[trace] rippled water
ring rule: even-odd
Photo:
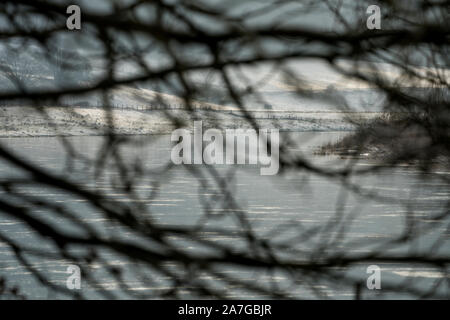
[[[350,248],[352,243],[359,243],[355,250],[367,250],[373,246],[403,233],[408,213],[412,212],[418,228],[433,227],[433,231],[426,234],[413,244],[413,250],[427,250],[438,237],[445,240],[436,252],[450,252],[450,236],[447,219],[439,221],[432,218],[442,210],[450,195],[450,187],[440,179],[450,172],[437,172],[423,176],[413,168],[403,167],[355,178],[355,182],[367,191],[389,199],[401,199],[404,203],[380,200],[376,201],[345,192],[340,183],[323,177],[302,172],[288,172],[274,177],[260,176],[258,166],[240,166],[234,173],[231,184],[241,210],[246,214],[257,234],[273,237],[278,236],[276,226],[300,223],[304,229],[323,226],[329,221],[339,222],[337,213],[341,208],[351,219],[351,223],[346,224],[345,237],[340,238],[325,232],[313,242],[304,244],[306,250],[312,250],[314,246],[329,242],[335,250]],[[201,189],[199,180],[182,167],[176,167],[168,174],[138,182],[137,189],[141,195],[150,194],[156,188],[153,182],[160,181],[157,198],[141,200],[132,200],[111,187],[111,181],[120,176],[117,171],[107,166],[104,173],[95,180],[93,176],[94,172],[75,161],[68,167],[67,155],[58,138],[12,138],[0,139],[0,143],[42,167],[100,191],[116,201],[129,202],[140,202],[149,209],[155,222],[160,224],[195,225],[201,221],[203,210],[202,199],[212,196],[208,190]],[[23,186],[21,192],[65,205],[106,235],[110,234],[127,237],[127,233],[117,228],[85,204],[84,200],[47,187]],[[0,276],[6,277],[10,283],[18,285],[29,298],[58,298],[33,278],[29,270],[20,265],[7,246],[0,243]],[[139,147],[124,148],[125,161],[141,161],[150,169],[158,169],[170,160],[170,145],[168,136],[139,137]],[[412,278],[419,285],[430,285],[431,281],[445,277],[439,270],[421,266],[398,266],[385,263],[382,267],[384,278],[396,281]],[[312,156],[313,148],[324,142],[338,140],[345,133],[296,133],[292,135],[298,143],[291,151],[306,155],[316,164],[332,166],[334,162],[345,160]],[[16,241],[39,247],[47,247],[46,243],[21,223],[0,213],[0,232]],[[66,278],[67,262],[37,257],[32,263],[55,283],[62,284]],[[103,137],[74,137],[68,139],[78,152],[93,158],[102,146]],[[323,292],[337,298],[352,298],[353,292],[348,288],[318,283]],[[155,286],[146,286],[129,278],[128,285],[137,292],[164,290],[165,282],[157,280]],[[101,265],[92,265],[93,269],[98,268],[98,280],[107,289],[114,293],[118,285],[110,280],[105,280]],[[0,160],[0,179],[22,176],[13,168]],[[268,276],[240,270],[239,276],[250,281],[266,281]],[[363,280],[366,276],[364,264],[349,271]],[[115,265],[127,268],[133,267],[127,262],[111,255],[109,259]],[[216,223],[233,229],[234,223],[231,219],[219,219]],[[230,173],[230,166],[218,166],[217,170],[222,177]],[[95,289],[86,287],[84,291],[90,297],[100,297]],[[230,291],[229,297],[250,297],[239,291]],[[356,168],[363,168],[370,164],[368,160],[361,160],[356,164]],[[9,199],[5,191],[0,191],[0,198],[20,202],[20,199]],[[221,236],[214,240],[226,243],[234,239]],[[227,209],[215,208],[213,212],[226,213]],[[276,277],[282,282],[288,278],[281,274]],[[46,211],[35,210],[45,218]],[[72,231],[72,226],[57,225]],[[191,247],[187,244],[187,250],[197,250]],[[289,237],[289,231],[282,236]]]

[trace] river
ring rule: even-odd
[[[234,169],[224,165],[216,167],[220,175],[225,176],[233,172],[230,182],[240,209],[247,216],[257,234],[272,237],[289,238],[292,234],[278,234],[275,227],[287,226],[294,223],[306,229],[319,228],[320,235],[298,246],[307,251],[326,243],[335,250],[347,250],[364,251],[397,237],[403,232],[409,216],[415,221],[415,228],[424,229],[431,227],[433,231],[427,233],[406,247],[398,247],[394,250],[412,250],[419,253],[430,249],[437,239],[443,240],[436,253],[448,253],[450,249],[449,219],[438,220],[433,218],[442,211],[450,196],[450,186],[440,178],[449,176],[450,172],[438,171],[423,175],[414,168],[406,166],[357,177],[352,180],[367,191],[396,201],[369,199],[346,191],[338,181],[300,171],[291,171],[275,176],[261,176],[257,166],[240,166]],[[119,202],[129,203],[133,201],[147,207],[156,223],[163,225],[195,225],[201,222],[205,198],[211,197],[214,191],[201,188],[200,180],[182,167],[175,167],[167,174],[152,176],[137,182],[136,190],[143,198],[132,200],[112,187],[112,182],[120,175],[116,169],[108,164],[98,178],[94,179],[94,171],[77,160],[70,162],[60,139],[55,137],[39,137],[35,138],[2,138],[0,143],[40,167],[94,189]],[[55,204],[65,206],[78,214],[83,220],[107,235],[127,237],[127,233],[112,225],[87,205],[84,200],[57,190],[31,184],[20,187],[18,192],[42,198]],[[0,277],[5,277],[9,284],[18,286],[22,292],[32,299],[65,297],[50,292],[32,276],[31,272],[18,263],[11,250],[4,244],[0,243]],[[170,137],[166,135],[136,137],[137,146],[123,148],[123,152],[126,164],[138,161],[150,170],[157,170],[170,161]],[[341,132],[291,133],[297,143],[290,151],[308,157],[313,163],[330,166],[347,161],[336,157],[321,157],[312,155],[314,148],[326,142],[339,140],[347,133]],[[411,278],[419,287],[432,285],[435,281],[449,276],[436,269],[424,266],[381,264],[383,279],[397,283]],[[0,233],[20,242],[47,249],[47,244],[22,223],[0,213]],[[33,258],[33,265],[57,284],[62,285],[67,277],[67,262],[59,259]],[[66,139],[81,155],[93,157],[98,154],[104,141],[104,137],[71,137]],[[316,287],[329,297],[345,299],[354,297],[352,288],[319,282]],[[127,284],[138,293],[155,292],[162,290],[166,283],[159,281],[152,285],[145,285],[134,279],[129,278]],[[103,265],[98,264],[89,267],[98,270],[98,280],[105,288],[121,297],[117,284],[102,272]],[[18,170],[0,159],[0,180],[23,177]],[[345,236],[339,237],[333,230],[327,233],[325,226],[330,220],[340,224],[340,219],[349,219],[345,224]],[[249,281],[268,281],[267,276],[248,271],[235,271],[240,277]],[[236,288],[227,292],[230,298],[251,298],[258,297]],[[366,265],[359,265],[348,271],[363,280],[367,278]],[[110,262],[127,270],[133,267],[129,262],[117,257],[107,256]],[[88,298],[102,297],[95,287],[85,285],[82,289]],[[213,223],[233,229],[234,221],[230,218],[224,217]],[[212,214],[227,216],[227,208],[216,206],[211,210]],[[0,188],[0,199],[21,203],[19,199],[14,199]],[[360,169],[372,164],[371,160],[361,159],[355,166]],[[299,287],[298,296],[311,297],[312,293]],[[222,236],[214,240],[224,243],[235,239]],[[282,283],[289,280],[285,275],[279,274],[277,279]],[[156,190],[156,196],[151,198],[142,196]],[[37,214],[46,215],[45,211],[36,209]],[[368,296],[376,297],[376,293],[368,292]],[[344,212],[344,218],[338,216],[340,211]],[[402,299],[409,296],[396,295]]]

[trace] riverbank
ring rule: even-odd
[[[446,148],[432,140],[429,133],[425,128],[410,121],[406,118],[393,120],[380,119],[376,119],[368,125],[360,127],[352,133],[333,143],[328,143],[318,148],[314,153],[316,155],[336,155],[342,158],[350,158],[369,159],[386,163],[390,163],[414,165],[419,165],[424,169],[434,167],[444,167],[448,168],[449,164],[450,155],[446,152]]]
[[[246,118],[238,111],[222,110],[197,110],[193,113],[182,109],[166,111],[162,110],[148,110],[114,109],[108,112],[101,108],[79,107],[48,107],[40,109],[24,106],[0,107],[0,137],[70,136],[82,136],[105,135],[113,128],[115,133],[121,135],[141,135],[170,133],[175,128],[170,118],[183,119],[188,127],[196,120],[201,119],[206,127],[212,128],[231,129],[240,128],[245,129],[251,127]],[[356,126],[380,115],[376,113],[313,112],[275,112],[253,111],[251,112],[257,123],[262,128],[276,128],[282,131],[350,131],[355,130]]]

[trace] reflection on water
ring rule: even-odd
[[[257,234],[282,242],[289,241],[295,235],[292,226],[311,230],[315,228],[320,235],[311,241],[299,242],[298,249],[308,252],[322,246],[335,251],[352,249],[364,252],[403,233],[408,221],[405,217],[413,215],[416,228],[434,228],[411,245],[415,251],[427,250],[438,237],[445,240],[437,252],[448,252],[450,248],[448,221],[437,221],[434,217],[442,210],[450,195],[449,186],[438,177],[450,174],[442,171],[423,177],[415,169],[406,167],[353,178],[366,192],[381,198],[377,200],[356,195],[345,190],[340,183],[320,176],[296,172],[287,172],[275,177],[260,176],[258,166],[216,166],[220,176],[232,175],[230,182],[240,208],[247,216]],[[147,206],[154,222],[163,225],[196,225],[203,222],[204,199],[214,197],[214,191],[201,188],[201,181],[183,167],[176,167],[161,175],[157,173],[170,161],[170,136],[136,137],[136,145],[122,149],[126,163],[143,163],[148,170],[154,170],[154,175],[138,181],[136,190],[138,197],[131,199],[113,187],[115,180],[120,178],[120,174],[111,163],[106,162],[103,171],[98,173],[84,163],[81,159],[72,161],[58,138],[23,138],[1,139],[1,143],[35,164],[102,192],[115,201]],[[43,198],[55,204],[62,204],[76,212],[82,219],[107,236],[128,237],[127,232],[110,223],[83,200],[54,189],[24,185],[18,192]],[[54,298],[59,296],[47,296],[48,290],[33,278],[30,271],[19,264],[7,246],[0,243],[0,274],[19,286],[29,298]],[[342,159],[313,157],[312,152],[317,145],[342,138],[345,133],[295,133],[291,135],[298,145],[291,147],[291,151],[309,156],[314,163],[331,166]],[[411,276],[420,284],[447,276],[434,269],[383,264],[383,276],[396,282]],[[33,234],[20,222],[0,214],[0,232],[22,243],[52,250],[45,241]],[[66,278],[66,262],[43,257],[34,259],[33,263],[55,283],[63,284]],[[82,156],[94,159],[101,152],[104,141],[103,137],[73,137],[67,139]],[[236,224],[231,217],[227,218],[227,208],[216,206],[211,208],[210,213],[223,218],[209,221],[209,225],[217,224],[230,229],[230,236],[219,236],[213,239],[219,243],[229,243],[234,240],[232,234]],[[127,281],[128,286],[137,292],[164,290],[167,285],[164,279],[155,279],[152,286],[146,286],[130,276]],[[318,283],[323,292],[338,298],[351,298],[353,293],[345,288]],[[107,277],[101,265],[92,265],[88,268],[98,269],[97,279],[107,290],[116,291],[118,284]],[[238,270],[236,275],[251,281],[268,281],[267,275],[248,271]],[[11,178],[21,176],[18,172],[4,162],[0,162],[0,179]],[[134,268],[119,257],[111,254],[108,258],[112,265]],[[330,221],[342,227],[342,236],[335,232],[327,233],[327,225]],[[365,280],[366,266],[348,271]],[[82,232],[73,226],[60,223],[58,227],[74,232]],[[230,291],[229,297],[246,297],[244,292]],[[84,288],[90,297],[98,297],[96,289]],[[280,274],[275,276],[282,284],[287,275]],[[359,161],[356,166],[363,167],[368,165],[368,161]],[[45,219],[46,212],[38,209],[35,211]],[[201,249],[188,245],[187,249],[195,251]],[[0,190],[0,197],[11,197]],[[157,197],[150,197],[158,189]],[[20,198],[7,200],[20,202]],[[286,228],[285,232],[279,232],[280,228]],[[244,244],[236,242],[236,248]],[[47,221],[51,224],[59,221]]]

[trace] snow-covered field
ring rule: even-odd
[[[50,136],[60,135],[71,136],[94,135],[105,135],[111,127],[118,134],[129,135],[170,133],[174,128],[172,121],[164,111],[157,110],[147,111],[114,109],[109,113],[100,108],[66,107],[50,107],[39,110],[32,107],[19,106],[15,107],[0,107],[0,137]],[[363,123],[369,119],[381,115],[377,113],[353,113],[331,112],[300,112],[256,111],[252,114],[261,128],[277,128],[288,131],[344,131],[353,130],[355,126],[349,122]],[[183,120],[187,127],[192,126],[194,120],[202,120],[204,127],[211,128],[250,128],[250,124],[240,113],[233,110],[216,111],[206,110],[197,110],[193,116],[182,110],[170,110],[170,116]]]
[[[111,118],[103,109],[93,108],[67,107],[52,107],[39,111],[31,107],[4,107],[0,109],[0,136],[7,137],[36,136],[46,136],[65,135],[69,136],[92,135],[104,135],[112,126],[117,134],[146,134],[157,133],[167,129],[171,122],[156,113],[146,113],[129,110],[114,110],[111,114]]]

